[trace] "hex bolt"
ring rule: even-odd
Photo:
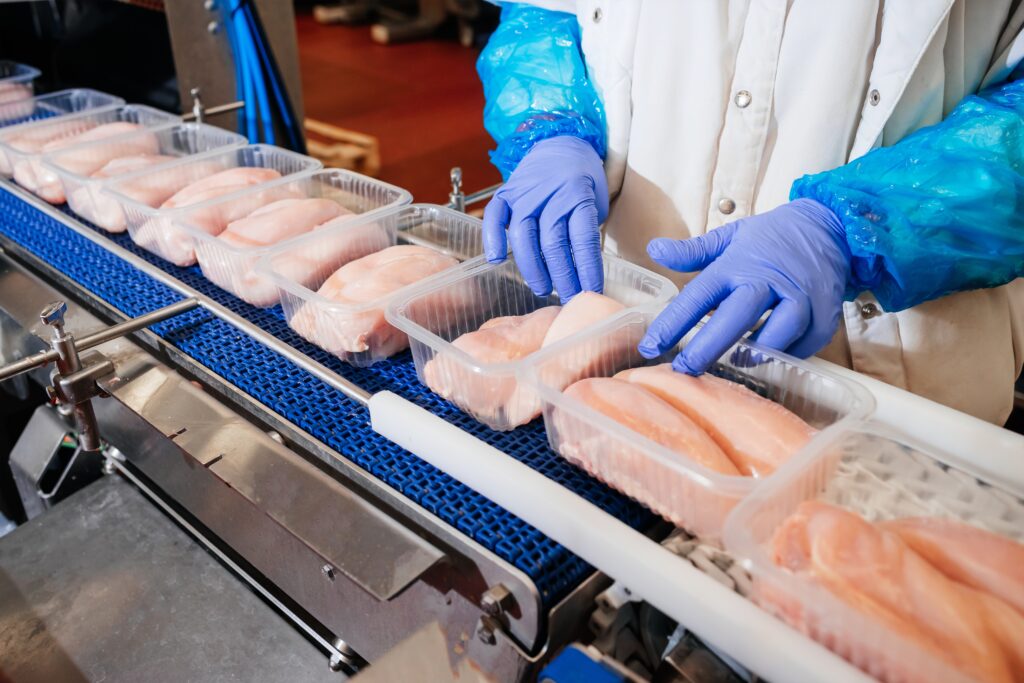
[[[497,617],[510,610],[514,606],[515,602],[513,594],[503,584],[499,583],[490,588],[481,595],[480,605],[486,614],[493,617]]]

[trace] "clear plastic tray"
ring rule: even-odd
[[[753,577],[753,598],[762,606],[876,678],[886,681],[968,681],[968,676],[885,623],[868,617],[817,583],[776,565],[772,560],[772,542],[776,530],[803,501],[820,500],[854,512],[872,522],[908,517],[940,517],[967,523],[1024,543],[1024,501],[991,482],[981,481],[947,463],[956,461],[934,450],[923,447],[889,429],[870,424],[838,432],[805,451],[735,509],[727,521],[724,538],[727,549],[743,562]],[[1018,644],[1024,642],[1023,633],[1015,635]]]
[[[24,136],[41,136],[47,143],[81,134],[100,125],[119,122],[132,123],[148,128],[154,128],[181,121],[179,116],[146,106],[129,104],[117,107],[93,110],[65,116],[52,121],[42,121],[26,125],[0,130],[0,174],[12,176],[19,185],[53,203],[64,203],[61,182],[54,173],[44,168],[41,162],[43,154],[38,151],[26,151],[19,149],[18,138]]]
[[[152,169],[126,175],[104,186],[105,191],[123,207],[127,229],[134,242],[143,248],[179,266],[195,264],[194,239],[175,225],[175,221],[187,212],[232,199],[237,195],[261,186],[255,186],[193,205],[163,209],[159,207],[169,197],[186,186],[220,171],[241,167],[273,169],[285,177],[320,170],[322,163],[310,157],[269,145],[257,144],[226,150],[214,151],[196,155]],[[145,200],[136,194],[141,188],[153,190]],[[273,191],[287,191],[287,186],[278,185]],[[251,194],[250,199],[256,201],[256,196]]]
[[[126,228],[123,207],[104,190],[114,180],[130,172],[96,178],[92,174],[99,170],[97,166],[116,158],[145,153],[178,158],[233,147],[241,147],[247,143],[246,137],[211,125],[191,123],[178,123],[162,127],[105,139],[45,155],[42,159],[43,166],[53,171],[61,181],[68,205],[77,215],[110,232],[123,232]],[[145,168],[152,171],[161,168],[169,160]],[[76,172],[84,169],[93,169],[88,173]]]
[[[262,206],[279,189],[289,197],[321,198],[333,201],[351,214],[331,219],[332,226],[266,246],[242,246],[229,243],[206,231],[191,224],[192,211],[183,212],[175,221],[175,227],[194,241],[197,260],[206,278],[254,306],[269,307],[279,303],[278,287],[269,277],[255,269],[256,263],[276,247],[282,248],[303,237],[327,236],[327,241],[314,241],[310,257],[318,259],[341,255],[331,251],[330,237],[338,238],[334,225],[342,228],[361,214],[376,215],[380,210],[407,204],[413,200],[410,193],[397,187],[347,170],[327,169],[291,178],[287,178],[220,200],[199,206],[196,210],[206,217],[212,209],[227,215],[246,216]]]
[[[607,323],[559,350],[544,350],[529,368],[528,380],[541,395],[546,429],[551,448],[594,476],[644,504],[673,523],[701,537],[718,537],[729,511],[760,484],[777,476],[777,472],[761,479],[718,473],[612,420],[563,392],[567,385],[565,367],[586,368],[585,377],[608,377],[627,369],[670,361],[675,351],[653,362],[643,359],[635,348],[657,312],[646,311],[634,313]],[[789,356],[768,351],[742,340],[721,358],[708,372],[742,385],[792,411],[817,430],[844,425],[863,419],[873,408],[873,399],[865,389]],[[824,436],[818,433],[805,448],[809,448]]]
[[[261,261],[256,269],[277,287],[285,316],[290,326],[307,339],[341,359],[356,366],[368,366],[404,349],[408,343],[406,336],[385,321],[384,312],[388,303],[414,290],[421,283],[411,284],[392,293],[358,305],[340,303],[319,295],[317,291],[330,276],[342,266],[358,258],[398,244],[413,244],[430,247],[464,262],[482,254],[481,221],[444,207],[418,204],[375,212],[372,218],[353,220],[334,228],[317,231],[284,245],[277,246]],[[355,329],[360,331],[352,336],[360,342],[340,338],[339,331]],[[307,264],[299,277],[296,272],[295,263]],[[352,349],[359,344],[367,346],[365,350]],[[362,336],[361,331],[373,332]]]
[[[534,353],[518,361],[499,363],[482,363],[451,343],[460,335],[478,330],[489,318],[524,315],[546,306],[558,304],[558,296],[536,297],[525,284],[512,257],[501,264],[489,264],[478,258],[468,262],[450,275],[431,280],[416,291],[394,301],[387,309],[387,320],[409,336],[411,349],[420,381],[430,387],[424,368],[437,357],[443,357],[430,372],[435,378],[434,387],[447,387],[446,397],[476,419],[495,430],[504,431],[523,424],[539,413],[540,403],[536,392],[521,381]],[[675,286],[667,279],[616,257],[604,255],[605,294],[625,304],[628,310],[645,306],[660,307],[677,293]],[[582,332],[552,345],[552,349],[561,347],[577,338]]]
[[[123,99],[90,89],[68,89],[34,97],[27,101],[20,99],[12,101],[0,101],[0,129],[17,125],[26,125],[50,118],[105,108],[121,106],[126,103]]]
[[[40,71],[32,67],[8,60],[0,60],[0,126],[7,120],[14,120],[25,117],[33,108],[30,100],[34,94],[34,81],[40,75]]]

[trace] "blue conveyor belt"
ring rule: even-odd
[[[593,569],[579,558],[515,516],[434,467],[376,434],[370,427],[367,410],[234,327],[201,309],[153,326],[153,331],[206,367],[493,552],[523,571],[533,580],[546,606],[552,605],[582,582]],[[288,328],[280,308],[256,309],[205,280],[198,266],[178,268],[135,246],[126,234],[108,236],[115,242],[370,392],[389,390],[425,408],[565,486],[635,528],[644,528],[653,521],[649,512],[570,465],[549,449],[540,420],[508,433],[491,431],[420,385],[409,352],[368,368],[353,368],[300,338]],[[0,186],[0,232],[125,314],[134,317],[181,299],[181,295]]]

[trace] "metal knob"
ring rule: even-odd
[[[45,306],[40,313],[40,318],[43,324],[58,328],[63,327],[64,319],[67,309],[67,304],[63,301],[55,301]]]
[[[449,195],[449,206],[457,211],[464,212],[466,205],[466,197],[462,190],[462,186],[463,180],[462,175],[462,171],[460,167],[453,167],[450,172],[451,191]]]

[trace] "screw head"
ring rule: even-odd
[[[322,572],[329,580],[333,581],[335,577],[335,570],[332,566],[328,564],[324,564],[321,569]]]
[[[43,324],[50,326],[63,323],[64,316],[67,310],[67,304],[63,301],[55,301],[45,306],[40,313],[40,318]]]
[[[220,27],[219,23],[215,21],[210,21],[207,26],[208,33],[213,34],[218,34]]]
[[[490,619],[486,617],[480,619],[477,625],[476,635],[481,642],[487,645],[495,645],[497,641],[494,626]]]

